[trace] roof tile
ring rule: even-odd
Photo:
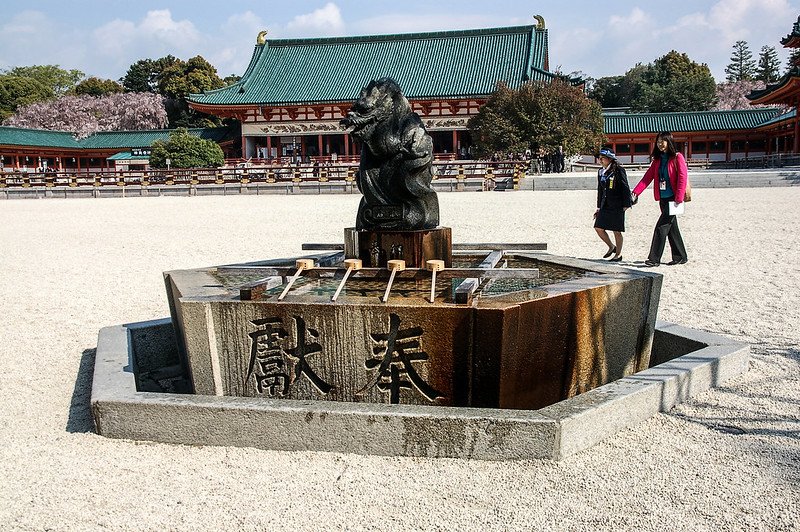
[[[393,35],[306,39],[271,40],[256,46],[250,64],[240,81],[228,87],[190,96],[190,100],[198,104],[215,105],[281,104],[348,101],[357,97],[361,88],[371,80],[386,76],[394,78],[409,98],[447,98],[490,95],[499,79],[516,88],[529,79],[552,79],[555,75],[546,71],[547,59],[547,30],[529,26]]]
[[[682,132],[717,131],[724,130],[751,129],[759,126],[777,116],[782,111],[777,108],[758,108],[738,110],[658,113],[631,113],[627,114],[613,113],[604,114],[604,133],[609,134],[656,133],[663,131]]]

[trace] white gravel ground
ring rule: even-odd
[[[97,334],[101,327],[168,316],[162,271],[297,255],[303,242],[341,242],[343,226],[352,225],[359,196],[259,196],[0,201],[0,530],[415,530],[800,530],[800,225],[800,187],[747,189],[699,189],[681,222],[690,258],[688,265],[659,268],[665,276],[659,317],[689,326],[721,333],[752,344],[750,371],[724,387],[704,393],[691,402],[620,433],[588,451],[560,462],[493,462],[444,459],[391,458],[308,452],[273,452],[247,448],[195,447],[105,439],[94,433],[88,406]],[[456,242],[499,241],[547,242],[552,253],[596,259],[606,250],[592,230],[593,191],[564,192],[440,193],[442,224],[451,226]],[[629,215],[623,263],[636,267],[645,259],[658,209],[648,192]]]

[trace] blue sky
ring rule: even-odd
[[[476,28],[531,24],[536,13],[544,17],[549,30],[551,70],[559,66],[564,73],[578,71],[595,78],[623,73],[638,62],[647,63],[673,49],[687,53],[694,61],[707,63],[717,81],[722,81],[734,41],[747,40],[755,56],[764,44],[777,47],[783,66],[788,55],[778,41],[789,33],[800,12],[800,0],[673,0],[666,2],[623,0],[563,0],[559,2],[488,0],[405,0],[389,2],[345,0],[294,1],[194,0],[182,1],[152,0],[122,1],[114,0],[2,0],[0,31],[0,69],[37,64],[58,64],[63,68],[83,70],[86,74],[118,80],[137,59],[156,58],[169,54],[185,59],[200,54],[213,64],[221,76],[244,73],[259,31],[266,28],[272,38],[357,35]]]

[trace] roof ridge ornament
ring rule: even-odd
[[[539,15],[535,15],[534,18],[537,21],[536,30],[544,30],[545,28],[545,21],[543,16]]]
[[[262,45],[266,43],[266,37],[268,33],[268,31],[267,30],[263,30],[258,33],[256,41],[257,46],[258,45]]]

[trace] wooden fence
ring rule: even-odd
[[[317,165],[307,164],[287,165],[239,166],[211,168],[171,169],[152,169],[140,171],[57,172],[52,170],[45,172],[23,172],[17,171],[0,173],[0,188],[63,187],[104,187],[192,185],[212,185],[262,183],[355,182],[358,165],[354,163],[344,164],[327,164]],[[520,178],[524,176],[527,164],[517,161],[436,161],[434,165],[434,179],[446,179],[460,181],[482,179],[484,190],[507,189],[517,189]]]

